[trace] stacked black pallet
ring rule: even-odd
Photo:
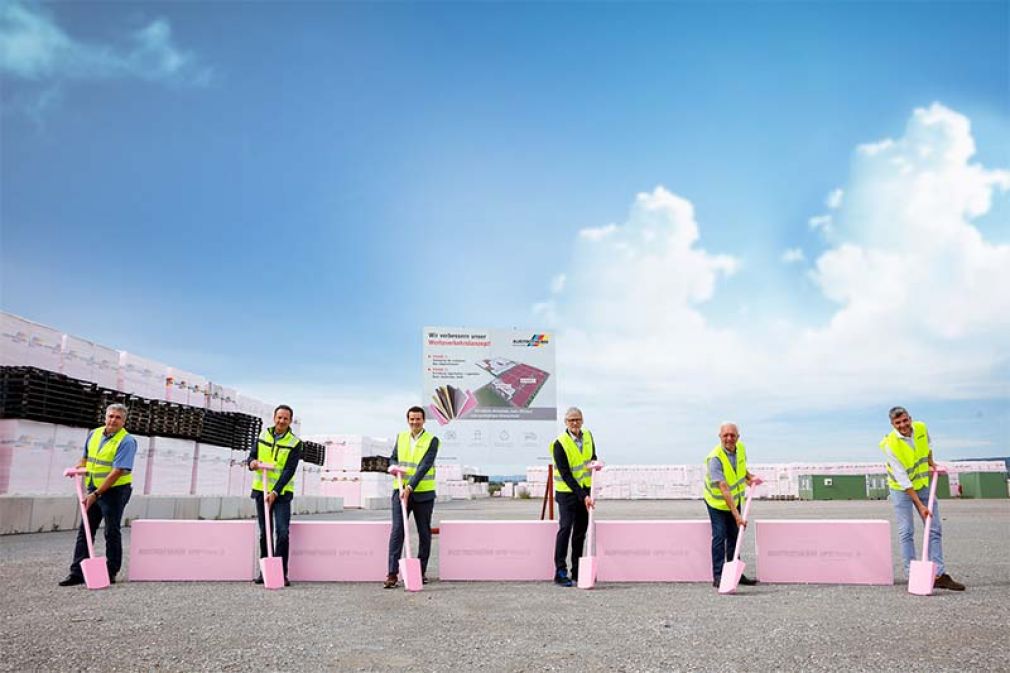
[[[97,388],[99,400],[95,421],[91,427],[103,426],[105,422],[105,411],[109,405],[116,403],[125,405],[128,410],[126,428],[129,432],[140,435],[149,435],[152,421],[150,400],[139,396],[115,390],[103,388]]]
[[[235,451],[250,452],[255,445],[262,427],[262,422],[259,418],[240,413],[205,410],[203,416],[202,430],[197,441],[205,443],[228,447]]]
[[[325,462],[326,447],[322,444],[310,441],[303,441],[301,456],[303,461],[317,465],[322,466]]]
[[[390,464],[390,460],[389,457],[379,455],[373,456],[362,457],[361,462],[361,472],[387,472]]]
[[[104,424],[106,407],[114,403],[124,404],[128,409],[127,429],[134,434],[184,439],[231,448],[237,451],[249,452],[255,444],[263,423],[258,417],[232,412],[220,412],[159,400],[153,400],[114,390],[99,387],[92,383],[34,367],[0,366],[0,418],[32,420],[66,426],[94,428]]]
[[[78,380],[53,372],[33,367],[16,367],[0,367],[0,417],[30,420],[71,426],[92,428],[102,423],[96,419],[102,416],[99,393],[95,384]]]

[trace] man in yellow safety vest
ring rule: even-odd
[[[930,438],[925,422],[913,421],[905,408],[897,406],[888,411],[893,430],[879,443],[885,457],[890,497],[897,521],[899,541],[902,551],[904,567],[907,575],[911,561],[915,556],[913,508],[924,521],[930,513],[928,506],[930,469],[935,468]],[[966,587],[952,578],[945,571],[942,546],[942,531],[939,510],[939,503],[935,501],[932,513],[929,538],[929,558],[936,566],[935,587],[962,592]]]
[[[77,467],[86,469],[85,482],[87,493],[84,502],[90,529],[93,533],[104,518],[105,526],[106,557],[110,582],[114,584],[122,563],[121,519],[132,493],[132,471],[137,449],[136,439],[125,430],[128,411],[125,405],[117,403],[107,406],[104,426],[91,430],[85,442],[83,455]],[[83,521],[78,531],[74,555],[68,576],[59,582],[59,586],[71,586],[85,583],[80,564],[89,555]]]
[[[413,406],[408,409],[406,416],[409,429],[398,434],[390,459],[391,464],[397,464],[404,468],[402,493],[394,486],[391,505],[391,517],[392,525],[388,551],[388,575],[382,587],[389,589],[396,587],[398,580],[398,563],[402,552],[404,540],[404,525],[400,503],[401,499],[406,503],[408,517],[413,513],[418,533],[418,557],[421,566],[423,583],[427,583],[426,569],[430,553],[432,532],[431,523],[436,496],[436,484],[435,461],[440,440],[424,429],[426,416],[423,407]]]
[[[711,549],[714,585],[719,586],[724,563],[733,559],[739,529],[747,525],[740,511],[746,487],[752,483],[761,483],[747,469],[747,459],[745,445],[739,441],[739,430],[735,423],[725,422],[720,426],[718,435],[720,442],[706,457],[704,467],[704,490],[703,494],[711,523],[712,535]],[[741,575],[740,585],[754,585],[757,581]]]

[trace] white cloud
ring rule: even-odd
[[[805,261],[805,256],[803,250],[799,248],[791,248],[784,251],[781,257],[781,261],[788,264],[801,262]]]
[[[808,221],[808,226],[813,230],[818,230],[822,232],[822,234],[829,234],[832,230],[832,216],[828,215],[819,215],[810,218]]]
[[[129,78],[200,85],[208,84],[212,71],[200,62],[193,53],[180,48],[173,41],[170,24],[164,19],[159,18],[122,39],[120,44],[90,44],[74,39],[57,24],[54,18],[39,7],[18,2],[2,2],[0,6],[0,70],[22,80],[39,83],[59,81]]]
[[[829,209],[837,209],[842,205],[844,193],[842,189],[838,188],[831,191],[826,197],[825,204]]]
[[[777,315],[754,315],[751,323],[733,327],[707,320],[699,308],[714,295],[721,280],[741,268],[738,259],[699,248],[699,228],[691,203],[662,187],[636,197],[626,222],[580,232],[565,285],[540,312],[559,333],[560,405],[577,404],[593,411],[592,427],[608,439],[657,460],[690,461],[714,439],[714,425],[727,416],[769,427],[776,413],[802,414],[889,404],[896,400],[1007,397],[1006,381],[1000,378],[1010,360],[1010,246],[987,242],[971,221],[989,211],[995,191],[1010,188],[1010,173],[971,163],[975,148],[967,118],[936,103],[914,112],[902,137],[860,146],[846,184],[827,198],[835,213],[812,218],[813,227],[832,231],[832,246],[815,261],[810,279],[837,308],[825,324],[793,324]],[[810,452],[809,437],[785,434],[772,439],[778,447]],[[858,440],[872,449],[878,427]],[[795,249],[782,257],[786,261],[799,261]]]

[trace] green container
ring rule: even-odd
[[[863,500],[867,499],[866,475],[799,475],[799,493],[801,500]]]
[[[952,497],[951,493],[949,475],[943,472],[939,477],[936,490],[936,499],[949,499]]]
[[[961,497],[977,499],[982,498],[1008,498],[1007,473],[1003,472],[966,472],[959,474],[959,482],[961,486]]]

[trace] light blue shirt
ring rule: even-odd
[[[708,468],[710,481],[714,485],[720,482],[728,482],[724,473],[721,461],[718,457],[714,457],[709,460]],[[737,452],[724,451],[733,469],[736,470],[737,462]]]

